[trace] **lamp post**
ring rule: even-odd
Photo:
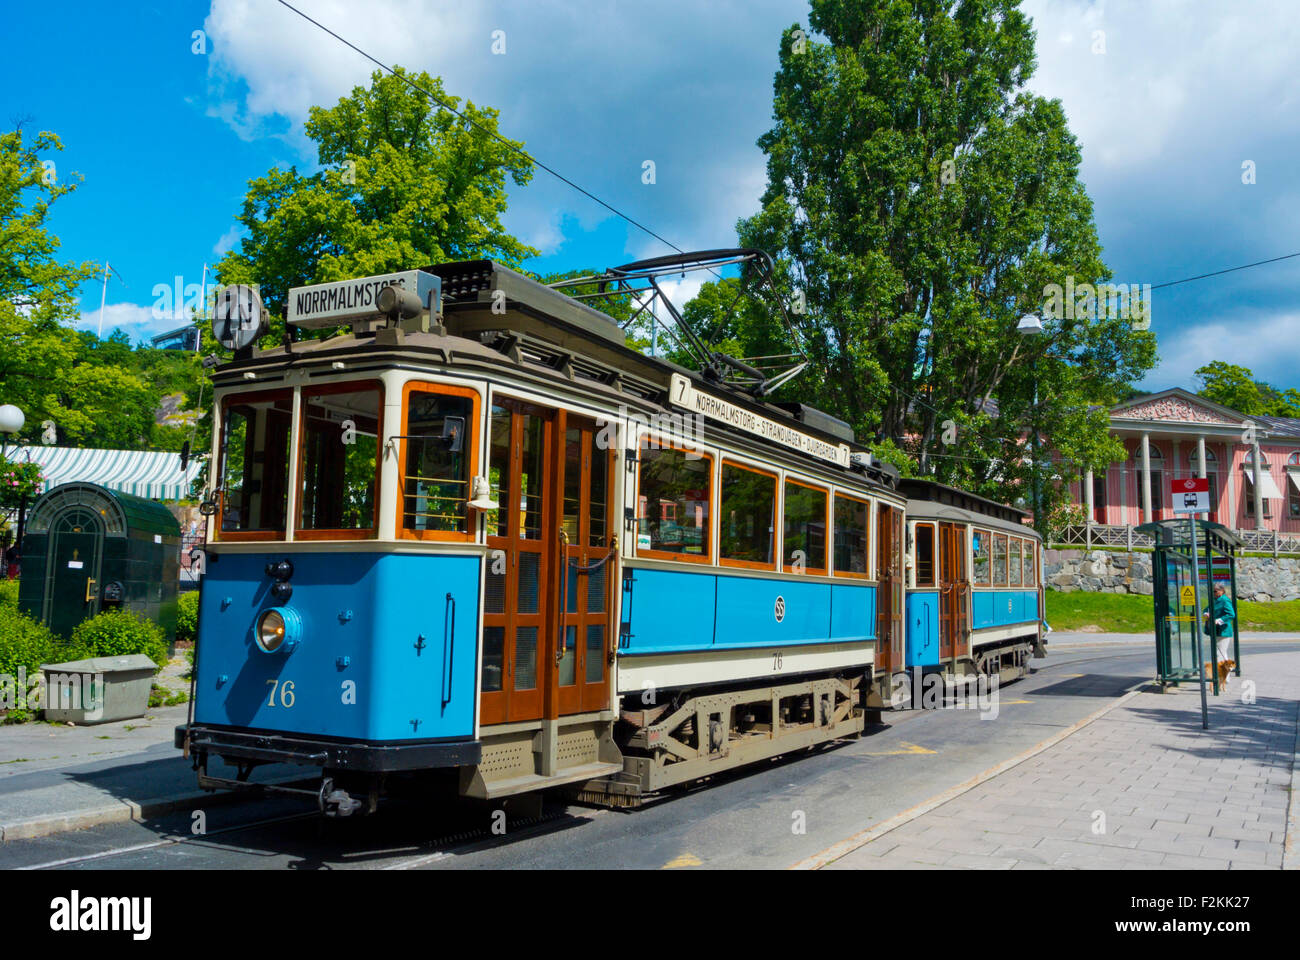
[[[25,416],[19,408],[11,404],[0,405],[0,460],[7,460],[7,453],[6,449],[8,438],[21,430],[25,423]],[[21,554],[23,530],[25,515],[26,498],[24,493],[20,500],[18,523],[16,534],[15,547]],[[3,562],[4,576],[8,577],[8,564]]]
[[[1035,529],[1044,534],[1043,519],[1040,514],[1039,503],[1039,472],[1038,457],[1039,452],[1037,422],[1038,392],[1038,379],[1035,371],[1033,375],[1033,405],[1031,419],[1031,482],[1032,486],[1031,501]],[[1035,314],[1025,314],[1019,321],[1017,331],[1021,336],[1034,337],[1045,333],[1041,318]]]

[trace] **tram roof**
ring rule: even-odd
[[[908,498],[908,517],[950,516],[978,523],[995,520],[1026,534],[1038,535],[1033,529],[1022,522],[1030,516],[1027,511],[991,500],[961,489],[923,478],[901,478],[898,489]]]
[[[625,334],[615,320],[581,302],[492,260],[475,260],[424,266],[419,270],[439,276],[442,286],[441,314],[430,318],[424,330],[399,325],[357,330],[325,340],[299,340],[222,364],[213,375],[216,386],[254,388],[247,375],[251,370],[273,376],[283,367],[346,361],[346,370],[373,371],[387,365],[459,363],[514,366],[554,382],[559,379],[610,402],[651,409],[670,409],[668,390],[673,374],[688,377],[694,384],[756,414],[786,421],[814,437],[863,452],[849,424],[807,404],[769,401],[706,379],[701,373],[627,347]],[[892,486],[894,472],[881,465],[866,471],[873,480]]]

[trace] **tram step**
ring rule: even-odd
[[[617,774],[623,770],[623,763],[593,762],[561,769],[551,776],[532,774],[485,782],[487,800],[529,791],[537,790],[600,778]]]

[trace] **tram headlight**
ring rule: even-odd
[[[301,620],[293,609],[285,607],[266,609],[258,618],[255,629],[255,639],[258,646],[265,653],[288,652],[298,643],[301,633]]]

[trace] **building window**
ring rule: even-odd
[[[802,572],[824,574],[827,567],[827,547],[826,540],[828,491],[795,481],[786,480],[783,492],[783,550],[786,571],[796,572],[801,564]]]
[[[1104,523],[1106,518],[1107,504],[1107,481],[1106,474],[1104,470],[1100,476],[1093,476],[1093,501],[1094,511],[1092,519],[1099,523]]]
[[[774,533],[777,479],[774,475],[724,461],[721,468],[720,508],[721,512],[720,557],[723,563],[770,568],[775,566]]]
[[[670,554],[673,558],[705,563],[709,558],[709,507],[711,496],[712,458],[706,455],[692,454],[674,448],[653,445],[641,451],[639,481],[638,520],[638,552]]]
[[[837,492],[834,497],[834,575],[865,578],[868,574],[870,507],[868,502]]]
[[[916,587],[931,587],[935,585],[934,541],[935,529],[932,524],[916,524],[915,533]]]
[[[1255,509],[1255,502],[1253,485],[1248,482],[1243,487],[1243,496],[1245,503],[1245,511],[1247,516],[1253,518],[1256,516]],[[1264,519],[1271,519],[1272,515],[1271,510],[1271,500],[1267,497],[1262,497]]]
[[[976,529],[972,531],[972,553],[973,581],[975,585],[990,586],[990,569],[991,535],[988,530]]]

